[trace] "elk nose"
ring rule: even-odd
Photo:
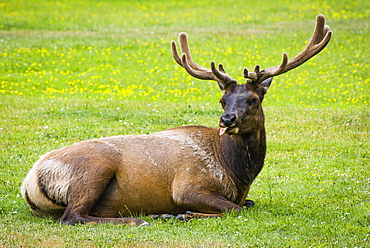
[[[227,127],[233,127],[236,123],[237,118],[236,114],[232,113],[230,114],[224,114],[220,119],[220,126]]]

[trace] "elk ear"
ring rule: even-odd
[[[220,89],[221,90],[223,95],[225,95],[227,91],[229,91],[233,89],[237,83],[235,80],[233,80],[229,82],[217,81]]]
[[[262,95],[265,95],[267,92],[271,84],[273,78],[271,77],[265,80],[260,83],[259,90]]]
[[[222,91],[222,95],[225,95],[226,91],[226,85],[222,84],[221,82],[217,82],[221,91]]]

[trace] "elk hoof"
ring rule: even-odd
[[[123,218],[124,220],[124,224],[130,226],[150,226],[150,224],[148,222],[141,219],[133,218]]]
[[[159,217],[165,220],[168,220],[174,218],[174,215],[168,214],[164,214]]]
[[[178,214],[176,217],[176,219],[183,221],[186,221],[186,216],[183,214]]]
[[[253,206],[255,205],[254,201],[250,200],[246,200],[244,204],[242,205],[245,206],[247,208],[255,207]]]
[[[176,217],[175,216],[170,214],[153,214],[155,215],[150,215],[151,218],[156,219],[160,219],[167,220],[171,219]]]
[[[187,210],[185,214],[179,214],[175,217],[179,220],[183,221],[187,221],[193,218],[194,218],[194,212],[188,211]]]
[[[150,226],[150,224],[148,222],[144,221],[142,223],[137,226]]]
[[[183,221],[187,221],[192,218],[194,213],[189,211],[188,211],[184,214],[179,214],[175,216],[176,215],[166,214],[162,214],[159,215],[157,214],[149,216],[154,219],[161,219],[166,221],[172,219],[177,219]]]

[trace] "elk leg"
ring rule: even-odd
[[[247,198],[250,188],[250,186],[248,186],[245,191],[242,198],[241,197],[241,202],[239,204],[243,206],[244,207],[245,207],[249,208],[254,207],[255,203],[251,200],[243,200]]]
[[[197,218],[217,218],[222,217],[223,214],[221,213],[216,214],[200,213],[196,212],[186,211],[186,213],[184,214],[173,215],[169,214],[154,215],[148,216],[154,219],[162,219],[166,220],[174,218],[178,219],[182,221],[187,221],[191,219]],[[249,208],[254,206],[254,202],[250,200],[246,200],[243,206]]]
[[[76,186],[70,192],[69,201],[67,205],[66,209],[61,219],[62,224],[74,225],[78,223],[94,224],[95,223],[111,223],[119,225],[136,225],[140,226],[145,225],[150,225],[145,221],[140,219],[134,218],[122,217],[124,218],[109,218],[97,217],[89,215],[89,214],[102,195],[105,189],[116,173],[106,167],[104,174],[101,170],[100,173],[93,173],[93,175],[89,175],[89,181],[88,185],[84,181],[86,180],[79,180]]]
[[[115,178],[120,157],[118,153],[110,146],[106,145],[102,142],[92,142],[84,144],[90,149],[91,153],[89,157],[83,157],[78,164],[73,168],[78,168],[78,172],[77,176],[73,177],[68,189],[68,201],[67,206],[61,220],[62,224],[74,225],[78,223],[112,223],[122,225],[148,225],[147,221],[135,218],[107,218],[91,216],[91,212],[111,181],[116,179]],[[92,149],[97,147],[100,149]]]
[[[167,220],[175,218],[180,220],[183,221],[187,221],[191,219],[198,218],[215,218],[222,217],[222,214],[211,214],[199,213],[188,211],[184,214],[173,215],[171,214],[149,215],[151,216],[148,216],[154,219],[162,219]]]
[[[222,217],[222,213],[218,214],[213,214],[199,213],[188,211],[184,214],[180,214],[175,217],[180,220],[187,221],[194,218],[217,218]]]
[[[148,226],[149,223],[141,219],[125,217],[121,218],[109,218],[97,217],[89,215],[89,214],[103,193],[110,180],[108,179],[106,183],[103,183],[101,178],[105,176],[100,175],[100,178],[90,178],[91,182],[95,182],[95,187],[91,188],[92,184],[89,184],[89,188],[85,187],[81,182],[76,188],[76,190],[72,190],[70,200],[63,215],[61,219],[62,224],[74,225],[78,223],[94,224],[105,223],[111,223],[119,225],[127,225]]]
[[[184,214],[178,214],[177,216],[173,216],[171,217],[175,217],[180,220],[187,221],[191,219],[198,218],[217,218],[222,217],[222,213],[211,214],[207,213],[200,213],[188,211]],[[243,207],[245,207],[250,208],[254,206],[254,202],[251,200],[245,200]],[[159,216],[162,218],[168,218],[168,214],[167,216]]]
[[[182,207],[194,211],[199,211],[208,214],[222,214],[222,212],[233,210],[238,210],[236,211],[242,210],[242,207],[228,200],[214,191],[200,186],[195,189],[188,189],[184,192],[174,193],[173,197],[175,202]],[[207,217],[219,217],[222,215],[216,216],[211,216],[211,215]]]

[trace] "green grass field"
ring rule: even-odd
[[[369,72],[370,2],[365,0],[349,1],[340,0],[254,1],[205,0],[193,1],[95,1],[35,1],[7,0],[0,3],[0,247],[370,247],[370,76]],[[284,50],[291,58],[303,49],[313,31],[315,15],[323,13],[335,35],[323,52],[297,69],[275,78],[264,102],[268,143],[268,150],[264,168],[252,186],[250,196],[256,203],[255,207],[238,213],[232,212],[219,219],[196,219],[188,222],[145,219],[151,223],[150,227],[132,227],[108,225],[87,225],[65,226],[52,219],[41,219],[33,216],[20,194],[20,186],[24,177],[38,157],[47,152],[82,140],[122,134],[150,133],[176,126],[197,124],[216,127],[222,112],[218,102],[221,94],[216,83],[193,79],[173,61],[169,46],[170,40],[176,40],[179,32],[184,31],[188,33],[194,59],[207,68],[211,60],[222,63],[229,75],[243,83],[242,70],[244,66],[252,70],[256,63],[265,69],[281,62],[281,54]]]

